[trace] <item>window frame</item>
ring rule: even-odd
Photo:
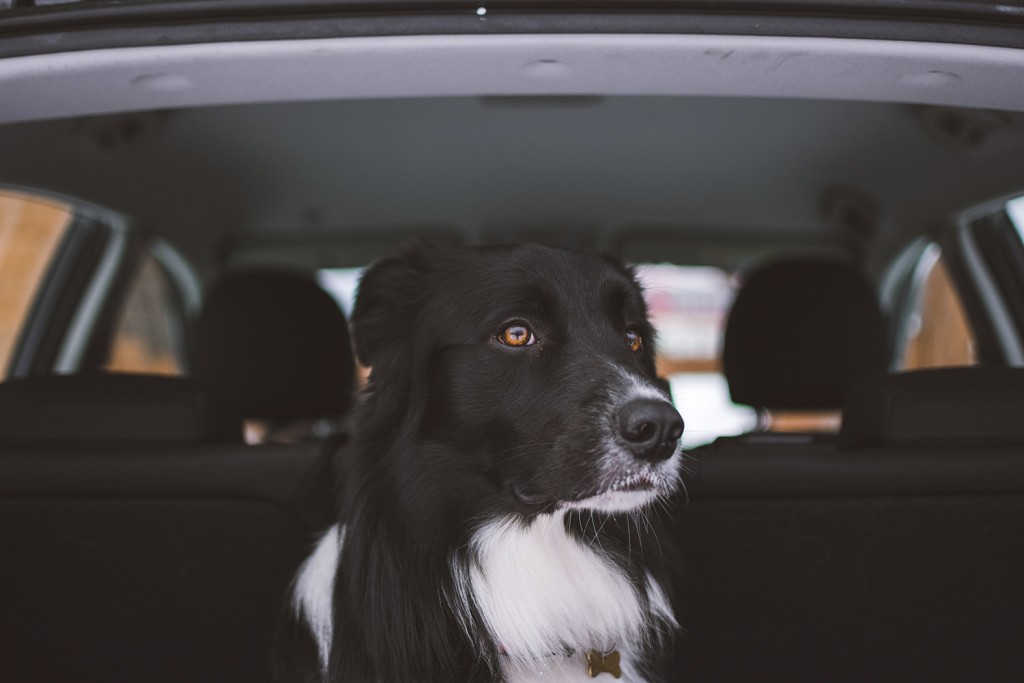
[[[988,266],[988,270],[1007,309],[1007,313],[1015,328],[1018,340],[1024,339],[1024,249],[1018,232],[1004,205],[1003,209],[975,221],[970,227],[971,235]]]
[[[884,302],[887,293],[892,303],[889,307],[889,327],[890,371],[900,371],[905,361],[909,339],[909,323],[916,310],[929,271],[941,255],[942,249],[935,240],[919,239],[910,245],[896,261],[892,267],[890,284],[884,281],[890,278],[884,278],[880,293]]]
[[[1024,249],[1006,211],[1006,204],[1018,194],[990,202],[957,216],[941,233],[938,242],[947,258],[946,262],[951,279],[960,296],[970,325],[975,337],[977,362],[983,365],[1024,366],[1024,271],[1007,273],[1007,251],[1024,269]],[[1007,241],[1007,229],[1012,233],[1013,240]]]
[[[118,240],[109,226],[97,218],[78,211],[74,204],[69,204],[73,215],[46,269],[17,337],[7,369],[7,379],[65,370],[74,359],[69,341],[71,336],[80,339],[82,334],[88,332],[88,321],[82,306],[103,293],[97,289],[104,283],[96,281],[98,272],[118,256]]]

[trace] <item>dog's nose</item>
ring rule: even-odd
[[[665,460],[673,455],[684,428],[684,422],[680,415],[668,402],[649,399],[634,399],[623,405],[618,414],[619,431],[634,456],[641,460],[656,461]]]

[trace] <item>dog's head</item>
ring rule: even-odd
[[[416,454],[399,464],[400,476],[479,511],[532,514],[569,509],[586,509],[610,512],[633,510],[675,490],[679,469],[678,445],[684,424],[654,371],[654,337],[641,291],[631,270],[612,258],[532,245],[484,248],[416,246],[371,267],[362,279],[352,322],[358,357],[373,369],[359,429],[390,441],[414,442],[415,448],[382,448]]]

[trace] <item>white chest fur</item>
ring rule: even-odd
[[[467,567],[453,566],[463,610],[471,597],[494,640],[502,646],[506,680],[516,683],[531,681],[588,681],[582,654],[590,650],[606,651],[616,649],[622,654],[623,681],[638,681],[630,665],[652,617],[673,621],[660,589],[648,577],[647,596],[642,596],[615,565],[568,534],[561,515],[541,515],[527,525],[515,519],[496,520],[478,529],[470,543],[475,559]],[[577,653],[567,658],[566,647]]]
[[[329,659],[333,630],[333,594],[339,559],[345,536],[345,526],[335,524],[321,538],[314,551],[301,567],[296,579],[292,599],[293,608],[297,617],[306,620],[316,641],[322,669],[326,670]]]

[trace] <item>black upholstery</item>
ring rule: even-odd
[[[354,391],[354,364],[346,319],[335,301],[309,277],[287,272],[244,271],[229,274],[213,286],[208,294],[197,325],[194,364],[195,375],[226,394],[240,405],[246,418],[289,418],[336,417],[350,408]]]
[[[286,445],[271,445],[259,447],[231,447],[225,444],[206,444],[189,447],[176,446],[140,447],[110,450],[82,442],[77,448],[8,448],[0,452],[0,495],[9,498],[125,499],[126,504],[133,505],[141,499],[230,499],[246,505],[273,505],[296,523],[312,527],[322,524],[330,499],[327,490],[318,488],[316,480],[322,475],[331,482],[327,459],[319,456],[320,448],[290,448]]]
[[[1024,581],[1024,450],[1018,440],[1024,394],[1020,369],[974,368],[920,372],[869,380],[851,390],[852,437],[840,443],[735,443],[726,448],[701,449],[693,455],[687,493],[674,513],[679,539],[687,553],[689,578],[681,617],[688,634],[675,662],[677,680],[695,683],[738,681],[933,681],[1015,680],[1024,669],[1024,652],[1019,645],[1024,634]],[[930,439],[929,433],[946,435],[949,440]],[[976,419],[984,422],[980,428],[967,424]],[[988,435],[1004,435],[996,443]]]
[[[681,621],[688,632],[677,654],[672,680],[690,683],[777,682],[955,682],[1016,680],[1024,669],[1023,626],[1020,616],[1024,611],[1024,543],[1024,489],[1012,494],[893,495],[889,494],[778,498],[736,497],[695,501],[678,513],[678,539],[687,552],[690,580],[684,591]]]
[[[173,379],[70,377],[29,379],[0,386],[0,396],[30,428],[5,415],[0,424],[0,630],[4,644],[0,660],[0,681],[267,681],[271,641],[290,582],[315,537],[333,519],[331,448],[316,442],[279,446],[246,446],[240,443],[240,420],[236,414],[231,429],[205,429],[222,421],[222,408],[191,381]],[[13,400],[25,397],[32,400],[14,407]],[[44,400],[52,394],[58,409]],[[142,397],[136,406],[126,399]]]
[[[971,494],[1015,494],[1024,492],[1024,461],[1021,446],[999,445],[975,449],[968,448],[915,446],[902,448],[842,449],[828,441],[805,445],[772,444],[750,445],[744,440],[736,440],[726,448],[697,450],[698,463],[686,482],[694,499],[773,498]]]
[[[849,394],[846,401],[840,439],[844,446],[946,446],[959,443],[978,444],[1009,444],[1024,445],[1024,368],[962,367],[918,371],[877,377],[859,384]]]
[[[758,408],[808,410],[840,408],[849,387],[856,381],[885,371],[887,362],[884,320],[871,287],[853,264],[842,260],[794,256],[764,265],[750,274],[739,291],[730,313],[724,337],[723,368],[733,401]]]
[[[170,444],[215,441],[242,441],[241,415],[234,405],[210,389],[198,383],[176,378],[99,373],[92,375],[39,377],[10,381],[0,384],[0,443],[26,442],[35,445],[77,445],[83,440],[113,444],[162,443]]]
[[[309,278],[284,273],[241,273],[222,280],[210,293],[197,328],[196,380],[106,375],[34,378],[0,385],[0,629],[4,643],[0,661],[0,681],[267,681],[271,643],[290,583],[318,533],[335,519],[333,454],[342,437],[278,445],[246,446],[241,441],[242,417],[276,419],[341,418],[353,399],[354,367],[345,318],[334,301]]]

